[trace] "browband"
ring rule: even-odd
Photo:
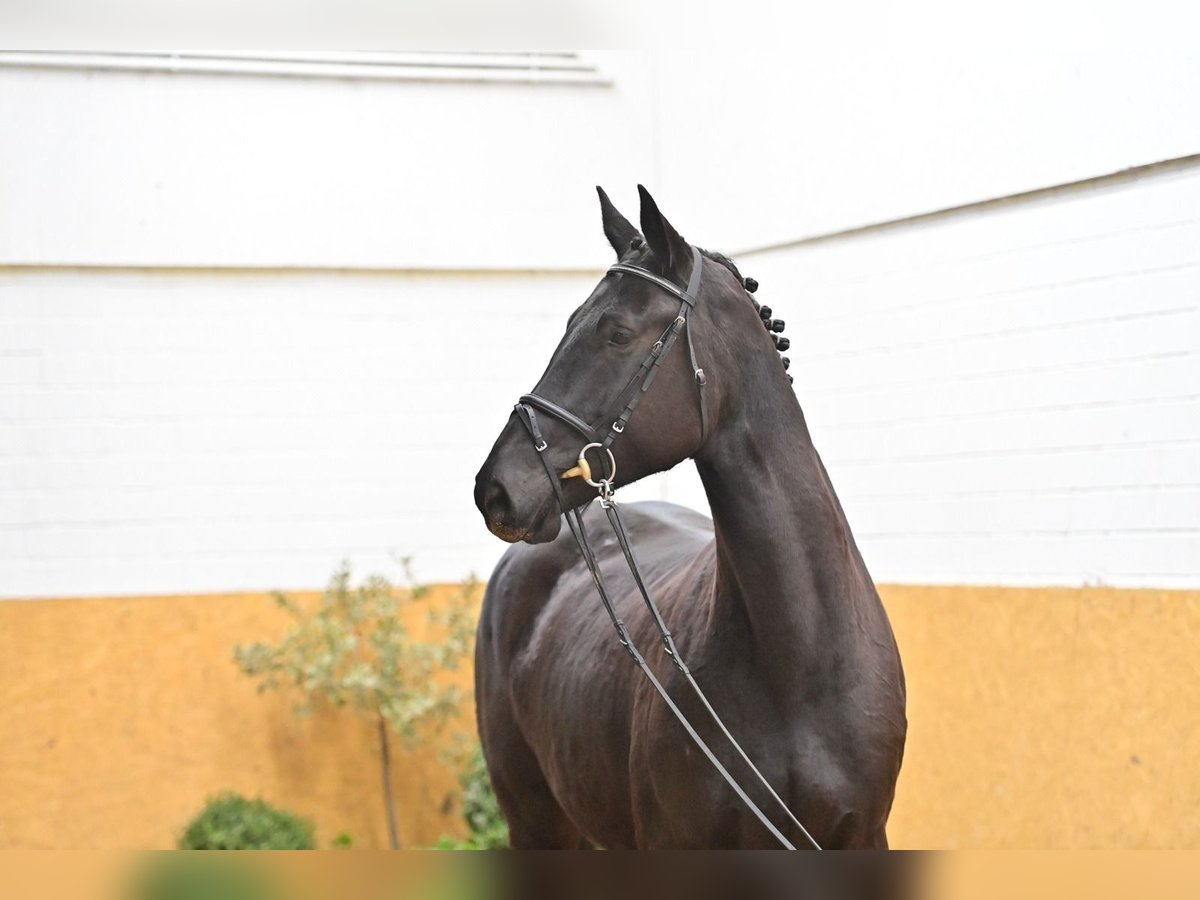
[[[611,265],[606,272],[611,273],[631,274],[649,281],[670,292],[688,305],[689,309],[694,307],[696,301],[695,296],[699,288],[702,271],[702,258],[699,249],[692,245],[693,261],[692,270],[687,289],[682,289],[670,281],[642,268],[622,263]]]

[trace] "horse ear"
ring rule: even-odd
[[[596,186],[600,201],[604,233],[619,259],[629,250],[631,242],[636,238],[640,238],[640,234],[637,230],[615,207],[602,187]]]
[[[656,258],[665,270],[682,276],[692,257],[690,246],[661,213],[654,200],[645,187],[639,184],[638,188],[641,199],[641,226],[647,242]]]

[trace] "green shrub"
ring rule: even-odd
[[[210,800],[202,811],[188,826],[179,841],[179,849],[204,850],[305,850],[314,849],[314,836],[312,823],[291,813],[274,807],[260,799],[250,800],[233,793],[224,793]]]
[[[484,850],[507,849],[509,845],[509,832],[492,787],[481,748],[477,748],[460,779],[463,790],[462,801],[462,813],[471,835],[465,842],[444,836],[438,844],[438,849],[465,850]]]

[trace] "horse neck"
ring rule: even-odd
[[[717,627],[730,627],[751,642],[747,650],[766,671],[779,673],[783,684],[795,684],[795,675],[832,676],[836,668],[850,662],[864,616],[871,616],[871,600],[878,600],[839,503],[812,441],[796,396],[776,373],[758,373],[746,383],[751,389],[724,407],[736,410],[731,419],[720,421],[696,461],[713,514],[717,554],[715,596]]]

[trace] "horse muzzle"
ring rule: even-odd
[[[475,503],[490,532],[506,542],[543,543],[554,539],[562,526],[555,494],[547,488],[545,475],[539,464],[535,469],[526,457],[532,455],[523,442],[515,441],[506,444],[499,441],[476,476],[474,494]]]
[[[536,544],[550,541],[557,537],[561,527],[561,518],[551,500],[544,503],[530,515],[522,512],[502,485],[495,479],[481,489],[477,483],[476,494],[476,504],[484,518],[489,531],[497,537],[509,543],[526,542]]]

